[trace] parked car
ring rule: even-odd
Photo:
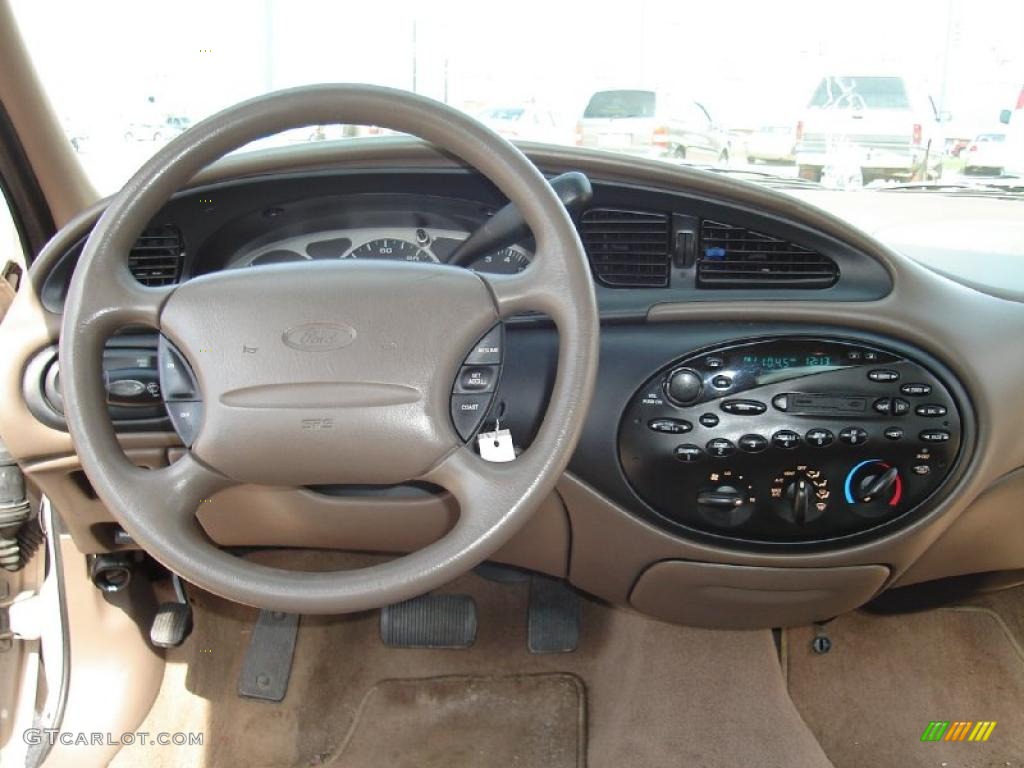
[[[962,155],[965,159],[964,173],[984,173],[994,175],[1001,175],[1005,166],[1005,152],[1006,146],[1004,133],[984,133],[978,135],[969,145]]]
[[[762,126],[747,137],[746,144],[746,153],[748,161],[754,163],[761,161],[768,162],[780,162],[791,163],[795,162],[795,155],[794,151],[796,138],[794,125],[768,124]]]
[[[859,168],[865,182],[875,178],[934,178],[939,175],[944,148],[939,129],[939,118],[933,102],[927,94],[911,87],[901,76],[830,75],[822,78],[797,125],[796,160],[801,178],[820,180],[824,169],[841,158],[843,163],[853,162]]]
[[[124,133],[124,140],[129,141],[166,141],[183,132],[191,126],[192,122],[190,118],[183,116],[172,115],[166,117],[163,121],[154,123],[132,123]]]
[[[691,99],[650,90],[627,90],[598,90],[590,99],[577,128],[577,145],[595,147],[637,154],[691,161],[728,164],[731,156],[731,145],[728,135],[717,125],[704,105]]]
[[[1017,96],[1014,108],[1003,110],[1000,114],[1000,122],[1006,126],[1005,132],[1006,134],[1004,154],[1004,173],[1016,176],[1024,177],[1024,85]]]
[[[505,138],[550,143],[564,144],[569,137],[552,110],[532,104],[514,104],[491,107],[480,112],[476,117]]]

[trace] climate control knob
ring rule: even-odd
[[[689,368],[680,368],[671,372],[665,382],[665,392],[670,401],[681,406],[693,405],[701,396],[703,389],[703,379],[697,372]]]
[[[848,473],[844,482],[845,501],[863,516],[871,518],[880,517],[890,512],[899,505],[903,492],[903,483],[898,468],[888,462],[878,459],[868,459],[857,464]]]
[[[705,520],[719,527],[734,527],[745,523],[752,515],[755,500],[752,487],[745,481],[743,476],[730,470],[725,470],[720,472],[713,472],[709,475],[707,484],[699,490],[696,499],[698,508]]]
[[[831,493],[827,479],[820,470],[804,465],[800,465],[792,469],[787,469],[773,479],[770,493],[776,513],[787,522],[802,526],[811,523],[823,516],[828,509]]]

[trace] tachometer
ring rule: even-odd
[[[355,249],[349,254],[349,258],[364,259],[379,259],[418,262],[438,261],[429,252],[408,241],[392,238],[373,240],[362,245]]]
[[[484,255],[478,258],[468,265],[471,270],[494,274],[513,274],[521,272],[530,264],[530,258],[527,252],[520,248],[511,245],[494,253]]]

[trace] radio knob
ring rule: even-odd
[[[703,379],[697,372],[688,368],[680,368],[670,373],[665,384],[666,395],[674,403],[681,406],[691,405],[698,401],[703,391]]]

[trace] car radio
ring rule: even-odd
[[[632,490],[660,517],[674,526],[728,538],[759,543],[819,542],[860,533],[906,515],[932,495],[951,471],[961,445],[961,410],[948,388],[926,367],[902,355],[873,346],[836,339],[789,337],[730,344],[692,355],[665,367],[647,381],[630,400],[619,430],[619,457]]]

